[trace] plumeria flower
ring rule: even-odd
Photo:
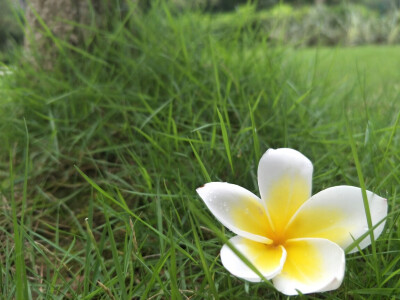
[[[335,290],[342,284],[345,268],[345,254],[344,249],[368,231],[368,227],[361,188],[349,186],[337,186],[326,189],[311,197],[312,178],[313,166],[309,159],[294,149],[281,148],[283,149],[269,149],[261,158],[258,168],[258,182],[261,199],[249,191],[237,185],[220,182],[211,182],[197,189],[197,192],[214,215],[222,224],[237,235],[230,239],[230,243],[251,262],[266,279],[271,279],[276,289],[287,295],[297,295],[299,290],[302,294]],[[223,266],[233,275],[252,282],[258,282],[263,280],[225,244],[220,251]],[[367,191],[368,201],[373,227],[387,217],[387,200]],[[371,243],[369,235],[359,243],[353,252],[366,247]],[[373,231],[375,238],[380,235],[384,227],[384,220]]]

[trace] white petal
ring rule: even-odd
[[[283,246],[268,245],[263,243],[259,243],[239,236],[235,236],[229,240],[236,249],[242,253],[258,270],[266,279],[270,279],[280,273],[284,264],[286,257],[286,252]],[[262,279],[254,272],[225,244],[221,250],[221,259],[222,263],[227,270],[235,276],[252,282],[258,282]]]
[[[320,290],[317,292],[324,292],[338,289],[342,283],[345,273],[345,256],[343,256],[343,261],[340,262],[341,269],[338,269],[337,275],[330,283]]]
[[[303,238],[307,237],[324,238],[328,239],[336,243],[344,249],[350,245],[355,240],[368,231],[367,221],[363,203],[362,192],[360,188],[349,186],[336,186],[322,191],[315,195],[300,208],[290,223],[286,231],[286,238]],[[368,200],[373,226],[387,216],[387,200],[369,191],[367,191]],[[384,227],[385,222],[382,222],[374,231],[375,239],[380,235]],[[359,247],[364,248],[370,244],[370,237],[368,236],[360,242]],[[357,251],[356,247],[353,252]]]
[[[264,207],[259,198],[249,191],[239,186],[233,184],[218,182],[206,183],[203,187],[197,189],[197,192],[214,215],[223,225],[235,233],[241,236],[255,241],[269,244],[273,241],[267,237],[273,234],[268,220]]]
[[[258,181],[261,197],[267,210],[267,213],[276,232],[281,232],[298,209],[304,202],[310,198],[311,194],[313,166],[309,159],[296,150],[285,148],[279,149],[269,149],[262,157],[259,163],[258,170]]]
[[[338,288],[343,280],[345,267],[345,255],[343,249],[336,244],[326,239],[299,239],[287,241],[285,245],[287,256],[285,264],[280,274],[273,278],[273,284],[279,291],[287,295],[298,295],[297,290],[304,294],[326,291]]]

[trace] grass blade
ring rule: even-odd
[[[234,173],[234,169],[232,160],[229,142],[228,136],[224,121],[222,116],[218,109],[217,108],[217,112],[219,119],[222,133],[223,141],[228,159],[231,167],[232,173]]]
[[[377,282],[379,283],[381,282],[381,278],[378,266],[378,261],[376,249],[376,244],[373,229],[371,214],[366,191],[366,186],[364,181],[364,177],[362,171],[355,142],[353,136],[351,125],[348,118],[346,113],[346,124],[349,140],[358,177],[361,189],[364,206],[368,227],[370,233],[369,235],[371,240],[372,252],[375,273]]]

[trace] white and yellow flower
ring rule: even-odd
[[[361,189],[350,186],[337,186],[326,189],[311,197],[313,165],[300,151],[284,148],[281,149],[269,149],[261,158],[258,168],[258,182],[261,199],[249,191],[237,185],[219,182],[209,183],[196,190],[214,215],[222,224],[237,235],[230,239],[231,244],[245,256],[259,271],[266,279],[271,279],[276,289],[287,295],[298,295],[297,290],[304,294],[308,293],[328,291],[339,287],[343,279],[345,267],[344,249],[368,231],[367,221]],[[224,245],[221,251],[221,260],[225,268],[235,276],[257,283],[262,279],[246,265],[228,246]],[[387,216],[387,200],[367,191],[370,214],[374,226]],[[380,235],[384,227],[384,221],[373,230],[375,238]],[[357,247],[362,249],[371,243],[368,235]]]

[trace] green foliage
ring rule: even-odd
[[[391,62],[400,59],[398,47],[344,49],[319,49],[297,50],[272,47],[263,31],[248,20],[257,14],[251,5],[227,15],[205,15],[195,12],[177,13],[162,2],[144,14],[129,6],[124,17],[111,20],[108,32],[89,27],[97,38],[79,50],[57,40],[61,50],[53,71],[43,71],[22,60],[12,75],[1,76],[0,105],[0,167],[1,204],[0,215],[0,294],[2,298],[55,299],[177,299],[181,298],[204,299],[286,299],[264,283],[249,284],[231,276],[222,266],[218,255],[225,237],[232,236],[210,214],[194,190],[209,180],[236,183],[257,193],[256,169],[260,155],[269,148],[290,147],[300,150],[314,162],[314,193],[329,186],[344,184],[360,186],[360,178],[367,188],[388,199],[391,211],[385,232],[372,249],[348,256],[346,278],[339,290],[307,298],[341,299],[397,296],[400,291],[397,265],[400,260],[399,211],[399,124],[400,116],[398,67]],[[346,129],[346,114],[352,129],[350,136]]]
[[[399,29],[400,31],[400,20],[398,11],[394,10],[381,15],[377,11],[371,10],[364,6],[360,5],[347,5],[327,6],[323,5],[303,6],[295,8],[287,4],[279,4],[267,10],[252,10],[246,9],[246,6],[237,9],[241,14],[242,23],[259,31],[268,37],[271,43],[280,45],[285,44],[296,46],[308,46],[323,45],[327,46],[338,45],[391,44],[398,44],[400,41]],[[215,30],[230,32],[232,28],[231,24],[235,23],[234,18],[238,17],[238,13],[227,13],[221,19],[221,23],[215,23]]]
[[[0,61],[2,61],[1,52],[6,53],[11,52],[14,48],[15,44],[21,44],[23,40],[23,31],[21,25],[17,19],[17,12],[16,8],[12,8],[9,1],[5,0],[0,0]]]

